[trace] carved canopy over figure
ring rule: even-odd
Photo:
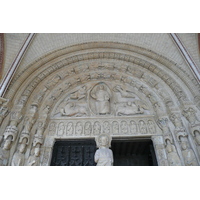
[[[101,115],[110,114],[110,95],[107,90],[106,90],[104,85],[100,84],[100,85],[94,87],[91,92],[91,97],[95,99],[96,100],[95,104],[97,113]]]
[[[97,164],[97,166],[112,166],[113,164],[113,154],[111,149],[109,149],[111,142],[111,137],[106,134],[101,134],[100,136],[96,137],[96,143],[98,148],[99,146],[99,148],[95,153],[95,158],[94,156],[95,161]]]

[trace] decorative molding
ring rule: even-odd
[[[3,73],[3,69],[4,57],[4,33],[0,33],[0,80],[1,78]]]
[[[16,71],[25,53],[33,38],[35,34],[34,33],[30,33],[27,38],[23,45],[22,46],[19,52],[11,66],[4,78],[0,86],[0,96],[3,97]]]
[[[171,35],[174,41],[183,55],[188,64],[189,64],[190,68],[194,74],[196,78],[198,81],[199,83],[200,81],[200,71],[199,69],[192,58],[191,57],[189,53],[186,49],[182,42],[181,41],[177,34],[173,33],[169,34]]]

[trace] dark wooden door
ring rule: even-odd
[[[96,165],[94,161],[94,156],[96,149],[96,145],[94,140],[78,140],[74,141],[70,140],[68,141],[56,141],[54,145],[53,153],[52,157],[51,166],[92,166]]]

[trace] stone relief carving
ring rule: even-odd
[[[199,130],[195,130],[193,133],[193,136],[195,140],[197,147],[197,149],[200,157],[200,131]]]
[[[92,126],[91,122],[86,122],[84,128],[84,132],[87,137],[87,135],[90,136],[92,132]]]
[[[99,135],[101,132],[101,126],[100,122],[96,121],[95,123],[94,121],[94,126],[93,131],[94,129],[94,135]]]
[[[144,113],[143,110],[139,109],[141,108],[133,102],[129,102],[131,101],[128,102],[123,104],[123,106],[117,106],[116,113],[116,114],[120,116],[123,115],[131,115],[138,114],[142,114]]]
[[[55,75],[52,79],[47,82],[45,86],[47,89],[51,89],[53,87],[61,80],[61,76],[57,74],[58,75]]]
[[[7,99],[3,99],[5,98],[0,97],[0,126],[2,122],[5,117],[7,116],[8,112],[8,104],[9,100]],[[1,141],[0,143],[1,145]]]
[[[147,128],[145,122],[142,120],[140,120],[139,123],[140,132],[143,134],[146,134],[147,132]]]
[[[63,122],[61,122],[58,126],[58,131],[57,135],[60,136],[64,135],[65,131],[65,127]]]
[[[61,112],[63,116],[67,116],[69,117],[73,116],[78,117],[82,116],[87,115],[88,112],[86,106],[82,105],[81,106],[76,104],[75,102],[70,102],[63,108],[61,108],[60,112]]]
[[[195,156],[193,151],[190,146],[188,140],[187,135],[180,133],[178,136],[179,141],[181,146],[183,158],[184,158],[184,162],[186,166],[198,166],[198,164]]]
[[[75,135],[82,135],[83,130],[83,126],[81,122],[77,122],[75,128]]]
[[[95,153],[94,159],[97,164],[97,166],[112,166],[113,164],[113,154],[111,149],[108,148],[111,146],[111,139],[112,141],[111,137],[106,134],[102,134],[100,135],[99,136],[95,138],[98,149],[99,148]]]
[[[49,132],[48,134],[51,136],[58,135],[56,136],[62,137],[76,135],[82,135],[89,136],[94,135],[99,135],[102,133],[117,135],[133,135],[146,134],[155,135],[157,134],[157,130],[156,125],[154,121],[149,119],[148,117],[145,121],[145,119],[141,117],[142,120],[138,119],[134,121],[131,117],[128,119],[119,119],[116,122],[115,118],[104,121],[104,119],[95,119],[95,118],[88,120],[78,118],[77,120],[57,120],[50,122],[48,130]],[[55,122],[58,121],[57,123]]]
[[[53,122],[51,124],[50,122],[49,131],[49,135],[51,136],[55,135],[56,131],[56,124],[57,123]]]
[[[126,98],[135,98],[135,96],[133,92],[123,89],[120,85],[118,85],[114,87],[113,90],[115,92],[119,92],[121,96],[121,97]]]
[[[108,89],[108,88],[109,87],[104,84],[99,84],[95,86],[94,87],[91,91],[90,94],[91,96],[95,101],[96,114],[102,115],[109,114],[110,114],[110,99],[111,95]]]
[[[115,135],[119,134],[119,123],[117,121],[113,121],[112,124],[112,131],[113,135]]]
[[[128,132],[128,125],[126,121],[121,121],[120,125],[122,134],[127,134]]]
[[[67,135],[72,135],[73,133],[74,127],[72,122],[69,122],[67,126]]]
[[[130,133],[133,134],[137,133],[138,131],[137,125],[135,121],[131,120],[130,123],[129,128],[130,126]]]
[[[37,133],[34,138],[33,142],[33,146],[31,151],[31,155],[29,157],[27,161],[27,166],[39,166],[40,164],[40,152],[41,146],[43,143],[43,136],[38,134],[39,133]]]
[[[156,127],[153,121],[152,120],[148,120],[148,121],[147,125],[150,133],[152,134],[156,133]]]
[[[175,147],[173,143],[172,144],[172,139],[170,138],[166,138],[165,141],[165,147],[167,151],[168,161],[169,165],[172,166],[179,166],[183,165],[181,163],[181,161],[178,155]]]
[[[107,134],[111,133],[110,132],[110,125],[108,121],[105,121],[103,124],[103,132]]]

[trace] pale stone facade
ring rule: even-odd
[[[170,34],[36,34],[27,48],[25,53],[14,74],[10,79],[9,85],[1,99],[0,160],[0,165],[50,165],[53,147],[56,140],[83,139],[94,139],[101,134],[106,134],[113,139],[118,138],[126,139],[143,138],[150,138],[153,142],[158,165],[170,166],[183,165],[200,165],[200,94],[199,75],[194,73],[174,42]],[[9,53],[9,47],[5,56],[6,67],[13,64],[9,60],[13,58],[14,50]],[[184,34],[180,37],[187,42],[193,36]],[[26,34],[18,35],[21,41],[16,41],[16,50]],[[194,52],[194,58],[199,69],[197,58],[198,53]],[[187,50],[191,53],[195,50],[190,45]],[[196,45],[196,35],[192,43]],[[6,36],[5,45],[7,40],[10,36]]]

